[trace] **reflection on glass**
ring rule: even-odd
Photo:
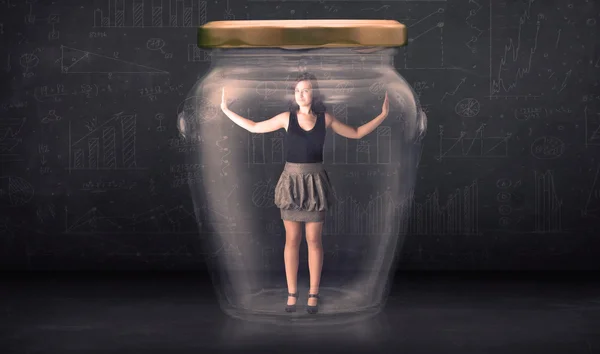
[[[208,255],[214,282],[222,307],[229,315],[247,319],[294,323],[338,323],[357,319],[377,313],[385,301],[389,276],[393,275],[394,258],[401,248],[420,155],[420,143],[426,129],[426,119],[411,88],[392,66],[394,48],[378,48],[367,53],[350,48],[293,49],[215,49],[211,70],[199,81],[179,107],[179,130],[186,140],[198,148],[187,156],[190,163],[202,166],[202,183],[190,185]],[[318,305],[311,315],[306,305]],[[319,293],[319,298],[308,298],[308,293]],[[299,298],[289,297],[288,293],[297,293]],[[296,312],[288,312],[296,302]],[[315,96],[322,104],[313,105]]]

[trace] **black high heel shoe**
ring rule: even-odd
[[[318,313],[318,310],[319,304],[312,306],[311,305],[307,305],[307,312],[310,314],[314,314]],[[319,294],[308,294],[308,298],[314,298],[319,299]]]
[[[286,304],[285,311],[289,313],[295,312],[296,310],[296,304],[290,305]],[[298,299],[298,293],[288,293],[288,297],[293,297],[297,299]]]

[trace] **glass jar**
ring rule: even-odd
[[[178,108],[178,128],[187,144],[198,146],[188,157],[189,163],[201,167],[202,182],[190,186],[209,266],[222,309],[232,317],[286,323],[336,323],[360,319],[380,311],[387,296],[389,278],[393,275],[395,258],[401,249],[421,151],[420,143],[426,129],[426,118],[412,89],[392,65],[398,47],[406,44],[406,27],[394,20],[295,20],[290,21],[220,21],[208,23],[199,30],[199,47],[212,49],[210,70],[199,80]],[[331,182],[333,203],[327,211],[322,233],[323,261],[318,314],[314,315],[303,311],[309,288],[306,242],[301,243],[298,277],[298,311],[290,314],[284,311],[288,293],[283,253],[286,237],[279,211],[274,203],[275,188],[286,162],[286,129],[266,133],[252,133],[233,122],[221,109],[224,88],[228,109],[257,123],[285,112],[293,101],[297,75],[307,72],[313,75],[328,113],[347,126],[360,127],[382,113],[386,91],[389,101],[389,112],[384,120],[366,136],[346,138],[328,129],[323,149],[323,163]]]

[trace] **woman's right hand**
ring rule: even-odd
[[[225,87],[223,87],[222,90],[222,99],[220,107],[221,107],[222,111],[224,111],[228,109],[227,103],[227,99],[225,93]]]

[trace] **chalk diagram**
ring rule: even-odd
[[[259,165],[269,163],[266,161],[267,156],[266,145],[265,143],[267,139],[266,134],[256,134],[248,132],[247,135],[248,136],[247,141],[248,146],[247,151],[247,163],[250,165]],[[284,159],[284,137],[280,134],[274,135],[274,137],[270,139],[271,143],[272,164],[283,163]],[[272,159],[276,158],[276,160]]]
[[[277,181],[269,179],[265,181],[260,181],[254,184],[253,189],[252,197],[252,201],[255,206],[259,208],[269,208],[274,206],[274,201],[273,203]]]
[[[225,198],[225,200],[215,200],[212,206],[206,205],[202,206],[199,210],[203,216],[202,223],[202,233],[205,234],[214,234],[213,233],[225,235],[248,234],[250,233],[244,231],[238,232],[238,224],[236,216],[240,214],[239,210],[236,210],[236,207],[228,205],[230,204],[229,197],[238,189],[238,185],[234,185],[231,192]]]
[[[554,175],[552,171],[547,171],[542,173],[535,172],[535,220],[534,233],[544,233],[542,234],[554,233],[562,231],[562,211],[563,201],[558,198],[555,187]]]
[[[34,188],[29,182],[20,177],[14,176],[2,176],[0,179],[0,207],[18,207],[26,204],[31,201],[34,195]]]
[[[418,203],[412,200],[405,210],[410,212],[409,233],[417,235],[472,235],[479,234],[479,205],[478,182],[473,180],[473,183],[462,188],[458,188],[451,194],[447,197],[445,205],[440,203],[441,199],[437,189],[432,193],[426,196],[424,203]]]
[[[256,85],[255,90],[257,94],[261,96],[263,100],[267,100],[277,92],[278,88],[278,86],[276,82],[270,81],[266,81],[268,82],[261,82],[257,84]]]
[[[166,59],[170,59],[174,56],[173,55],[172,53],[165,52],[164,47],[166,46],[166,42],[161,38],[150,38],[147,42],[146,44],[146,48],[151,51],[157,51],[161,53]]]
[[[182,205],[170,208],[161,205],[139,213],[123,214],[119,216],[108,216],[98,208],[94,207],[74,218],[71,218],[72,212],[65,206],[65,234],[124,234],[131,233],[135,234],[139,233],[146,234],[169,233],[186,234],[190,233],[194,234],[198,234],[198,226],[194,212],[188,210]]]
[[[451,96],[455,96],[458,91],[462,85],[466,82],[467,77],[463,77],[458,83],[454,89],[454,90],[445,92],[440,100],[440,103],[443,102],[446,97]],[[455,109],[456,113],[460,115],[458,108],[459,107],[458,103]],[[416,95],[420,96],[421,94],[422,89],[419,90],[414,90],[418,92],[418,94]],[[469,98],[471,99],[466,99],[469,100],[473,100],[475,99]],[[478,102],[475,100],[477,104],[478,106]],[[462,101],[458,102],[461,103]]]
[[[406,203],[403,201],[399,202],[395,201],[391,192],[387,191],[382,193],[378,193],[368,201],[362,202],[358,200],[351,195],[343,198],[339,198],[335,195],[336,201],[327,213],[328,216],[323,229],[323,233],[329,235],[372,235],[376,236],[385,233],[397,234],[401,231],[402,222],[407,222],[401,217],[405,211]]]
[[[460,116],[464,118],[470,118],[474,117],[478,115],[480,110],[480,105],[477,99],[473,98],[464,98],[457,103],[455,107],[455,113]]]
[[[595,146],[600,146],[600,113],[594,112],[589,110],[587,104],[584,109],[585,129],[585,143],[586,147]]]
[[[23,72],[23,76],[26,77],[30,77],[34,75],[32,71],[32,69],[38,66],[39,62],[39,58],[35,53],[37,50],[35,52],[23,54],[20,58],[20,59],[19,63],[24,70]]]
[[[216,145],[218,149],[221,156],[220,161],[220,175],[223,176],[227,176],[229,172],[226,172],[226,169],[231,166],[231,165],[228,158],[232,153],[230,148],[223,145],[227,145],[222,143],[229,141],[229,140],[228,136],[222,136],[221,139],[220,139],[216,141]]]
[[[512,224],[511,216],[513,212],[513,208],[510,204],[513,199],[513,195],[509,189],[515,189],[522,185],[519,179],[515,184],[511,179],[505,178],[500,178],[496,183],[496,187],[501,190],[497,193],[496,198],[497,203],[499,203],[498,208],[498,213],[500,214],[500,218],[498,219],[498,223],[502,228],[506,228]]]
[[[517,16],[506,16],[506,8],[514,6],[505,0],[490,0],[489,20],[490,24],[489,38],[490,42],[489,75],[489,99],[536,99],[550,93],[558,94],[564,91],[567,86],[572,75],[572,70],[568,65],[562,70],[548,70],[534,65],[549,60],[562,60],[561,43],[561,29],[551,25],[562,20],[564,15],[559,11],[548,13],[546,8],[542,8],[543,1],[530,0],[524,1],[524,7]],[[516,29],[506,38],[506,29]],[[568,5],[564,2],[555,8],[564,8]],[[555,39],[548,42],[541,41],[549,37]]]
[[[197,124],[201,124],[215,120],[220,117],[219,113],[221,112],[220,107],[215,104],[213,104],[209,98],[202,96],[193,96],[187,98],[178,105],[177,110],[177,116],[181,115],[182,119],[184,119],[187,129],[191,132],[197,127]]]
[[[197,44],[193,43],[195,44],[188,44],[187,49],[187,57],[188,62],[210,62],[212,58],[211,56],[211,52],[210,51],[199,48]]]
[[[444,24],[445,9],[441,7],[431,11],[431,9],[427,10],[427,14],[419,18],[404,20],[407,24],[407,29],[411,35],[408,39],[408,46],[403,47],[404,69],[439,69],[444,68]],[[418,8],[418,4],[413,7]],[[414,66],[418,62],[417,67]]]
[[[235,265],[242,266],[243,264],[240,257],[243,255],[239,246],[233,242],[229,242],[225,240],[222,240],[209,248],[212,250],[207,254],[207,261],[212,261],[221,260],[230,265]],[[241,234],[247,237],[251,235],[248,234]]]
[[[136,153],[137,115],[133,114],[123,114],[121,112],[116,114],[110,119],[98,126],[94,123],[88,126],[88,133],[74,141],[71,131],[71,122],[69,122],[69,173],[73,170],[128,170],[141,169],[137,166]]]
[[[445,137],[443,124],[439,126],[439,155],[435,157],[438,161],[449,158],[504,158],[508,157],[508,141],[513,134],[507,132],[505,136],[485,136],[485,124],[481,124],[479,128],[475,131],[475,135],[469,138],[467,132],[462,131],[458,137]]]
[[[65,46],[61,46],[61,73],[66,74],[169,74],[169,72],[155,68],[127,61],[121,59],[74,48]]]
[[[87,235],[87,237],[74,239],[85,240],[85,244],[72,243],[68,249],[61,249],[60,253],[64,254],[69,252],[83,254],[90,249],[98,249],[108,257],[121,256],[152,257],[181,256],[190,257],[196,253],[184,241],[179,241],[179,237],[187,239],[188,235],[198,235],[198,229],[196,220],[192,212],[181,205],[170,208],[161,205],[139,213],[131,214],[120,212],[115,216],[114,210],[110,216],[99,208],[93,207],[82,213],[78,211],[71,211],[68,207],[64,207],[64,220],[65,228],[63,232],[66,235]]]
[[[531,145],[531,153],[534,158],[542,160],[549,159],[554,159],[558,158],[564,154],[565,148],[565,143],[560,139],[556,137],[548,136],[544,136],[536,139]]]
[[[589,217],[600,218],[600,171],[600,163],[596,170],[586,203],[582,212],[584,217]]]
[[[21,145],[22,139],[20,136],[21,131],[26,121],[25,117],[21,118],[4,118],[0,120],[0,158],[1,162],[22,161],[22,155],[16,152],[17,147]]]
[[[207,22],[207,2],[195,0],[107,0],[105,9],[96,8],[93,12],[93,27],[113,28],[195,28],[204,24]]]

